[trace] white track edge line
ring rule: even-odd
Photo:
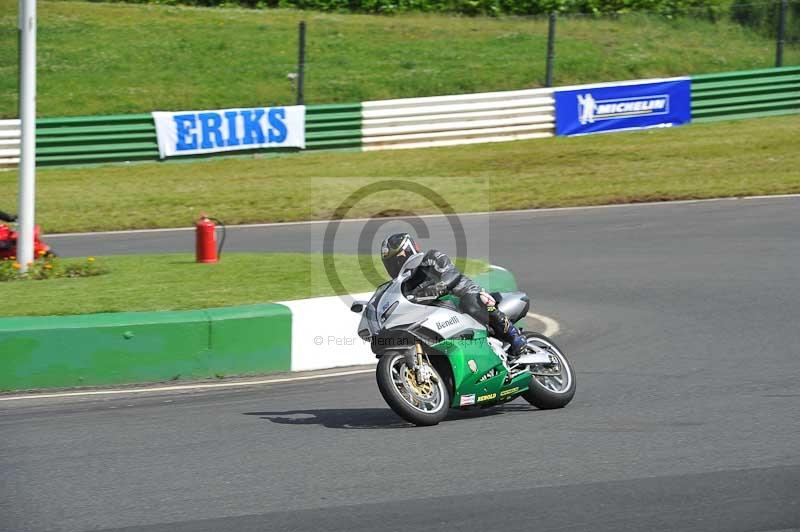
[[[546,328],[542,334],[549,337],[555,336],[559,333],[561,329],[559,323],[555,320],[547,316],[531,312],[527,312],[526,316],[536,320],[544,324]]]
[[[70,397],[105,395],[134,394],[203,389],[238,387],[251,386],[309,380],[328,378],[361,374],[376,371],[372,369],[364,369],[316,375],[292,377],[225,383],[194,384],[141,388],[84,391],[34,394],[14,396],[0,397],[0,401]]]
[[[783,194],[779,195],[734,196],[687,200],[663,201],[580,206],[541,208],[514,210],[488,211],[458,213],[454,215],[460,217],[473,216],[530,214],[569,211],[638,207],[680,205],[727,201],[773,199],[800,198],[800,194]],[[140,229],[111,231],[46,234],[47,239],[66,237],[97,235],[113,235],[194,231],[195,227],[180,227],[174,228]],[[280,222],[235,225],[227,226],[227,229],[238,229],[327,224],[332,222],[329,220],[310,220],[306,221]],[[370,221],[373,218],[348,218],[339,221],[343,223]],[[452,215],[444,214],[427,214],[417,216],[417,218],[443,218]],[[407,215],[396,217],[386,217],[387,220],[396,219],[408,219]]]

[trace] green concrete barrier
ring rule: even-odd
[[[13,390],[134,383],[289,370],[291,353],[291,314],[285,306],[273,304],[193,311],[101,314],[78,316],[15,318],[0,319],[0,390]]]
[[[282,304],[259,304],[243,306],[186,311],[116,313],[69,316],[0,318],[0,391],[128,384],[290,371],[292,367],[292,311]],[[493,266],[490,271],[475,276],[474,280],[490,291],[508,291],[517,289],[514,277],[508,270]]]
[[[291,366],[291,312],[286,306],[277,304],[254,305],[207,309],[211,327],[211,346],[206,367],[215,375],[237,375],[285,371],[289,371]]]

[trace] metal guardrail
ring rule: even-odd
[[[769,116],[800,113],[800,66],[786,67],[692,76],[692,122],[699,122]]]
[[[38,166],[101,163],[127,161],[149,160],[158,159],[158,149],[154,124],[150,114],[133,114],[127,115],[93,116],[38,119],[36,135],[36,161]]]
[[[306,107],[306,150],[343,149],[356,149],[361,147],[362,132],[361,113],[361,103],[348,104],[312,105]]]
[[[37,166],[87,164],[151,160],[158,160],[159,156],[154,123],[151,114],[132,114],[128,115],[88,116],[37,119],[36,139]],[[306,138],[308,150],[361,148],[361,104],[309,105],[306,110]],[[19,119],[0,121],[0,167],[16,167],[19,161]],[[276,150],[253,150],[226,155],[244,155]]]
[[[19,163],[20,143],[21,134],[20,127],[20,119],[8,119],[6,120],[0,120],[0,169],[16,167]]]
[[[554,134],[555,108],[552,88],[374,101],[352,104],[312,105],[306,108],[306,150],[361,149],[365,151],[443,146],[549,137]],[[125,115],[49,118],[37,119],[37,166],[87,164],[158,159],[155,127],[150,113]],[[800,113],[800,66],[692,76],[692,121],[699,122]],[[0,168],[16,167],[19,161],[19,120],[0,120]],[[240,155],[276,152],[276,149],[236,152]]]
[[[552,89],[532,89],[526,90],[362,102],[363,151],[394,149],[403,149],[518,140],[553,136],[555,127],[555,107]]]

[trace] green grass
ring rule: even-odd
[[[225,253],[218,264],[196,264],[193,256],[186,254],[119,256],[98,258],[99,263],[109,269],[110,273],[95,277],[54,279],[42,281],[16,281],[0,283],[0,317],[19,316],[82,314],[102,312],[180,310],[260,303],[332,295],[336,293],[327,281],[321,254],[293,254]],[[368,266],[362,270],[362,264],[383,268],[375,256],[334,255],[335,266],[347,293],[367,292],[385,280],[385,274],[376,278]],[[469,259],[465,271],[468,275],[487,271],[487,262]]]
[[[295,99],[286,75],[296,70],[296,37],[298,21],[308,21],[307,103],[354,102],[365,100],[536,87],[543,83],[547,27],[545,20],[507,17],[498,19],[416,14],[385,16],[319,13],[290,10],[258,10],[91,3],[44,0],[38,2],[38,116],[58,116],[141,112],[292,103]],[[555,82],[561,85],[577,83],[767,67],[774,61],[774,42],[728,21],[713,23],[693,18],[668,19],[631,13],[611,20],[577,16],[560,20],[557,32]],[[17,0],[0,0],[0,118],[17,116]],[[787,46],[785,64],[800,64],[800,46]]]
[[[79,168],[40,169],[37,174],[37,220],[47,232],[58,232],[189,226],[200,212],[208,212],[230,224],[255,222],[329,219],[351,191],[390,178],[407,179],[435,190],[457,212],[531,208],[800,192],[800,115],[623,133],[429,149],[358,153],[312,153],[260,159],[229,158],[183,163],[150,163]],[[402,212],[435,213],[441,210],[423,194],[394,192],[369,195],[345,215],[352,217],[384,215]],[[17,191],[17,172],[0,172],[0,210],[15,210]]]

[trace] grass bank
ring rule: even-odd
[[[457,212],[600,204],[800,192],[800,115],[625,133],[429,149],[360,153],[315,153],[259,159],[218,159],[187,163],[151,163],[80,168],[40,169],[37,175],[37,219],[47,232],[60,232],[188,226],[204,210],[229,224],[328,219],[353,191],[394,177],[430,188]],[[345,214],[350,217],[376,216],[406,212],[439,213],[441,208],[431,201],[432,193],[389,191],[367,195]],[[0,210],[14,210],[17,192],[17,172],[0,172]]]
[[[538,87],[544,79],[547,27],[545,19],[467,17],[412,14],[383,16],[306,12],[281,9],[259,10],[98,3],[43,0],[38,2],[38,116],[58,116],[233,107],[292,103],[295,98],[286,74],[296,71],[297,23],[302,20],[308,21],[306,87],[307,103],[350,102],[377,99]],[[555,83],[566,84],[688,74],[773,66],[774,41],[724,19],[716,23],[686,16],[674,19],[630,13],[614,18],[572,17],[560,19],[557,32]],[[0,0],[0,117],[17,116],[17,0]],[[785,64],[800,64],[800,46],[786,45]]]
[[[248,253],[226,253],[218,264],[196,264],[191,254],[176,254],[99,257],[98,262],[110,272],[94,277],[53,279],[42,281],[13,281],[0,283],[0,317],[21,316],[83,314],[102,312],[184,310],[270,302],[321,296],[335,295],[326,278],[321,255],[314,254]],[[348,293],[371,291],[384,278],[374,279],[363,273],[362,264],[382,268],[379,260],[372,256],[334,255],[336,269]],[[487,271],[487,263],[468,259],[465,272],[472,274]]]

